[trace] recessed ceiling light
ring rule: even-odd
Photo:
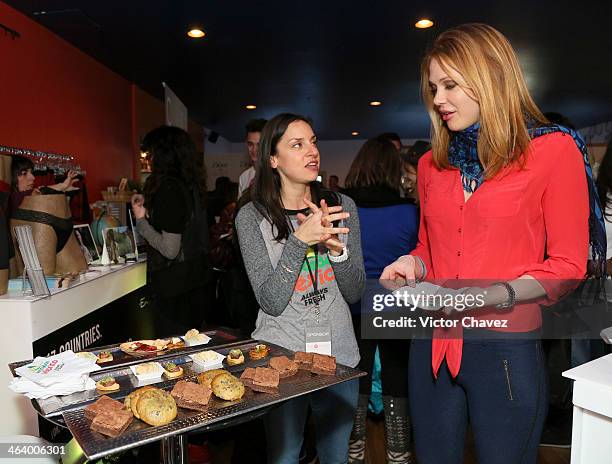
[[[187,33],[188,36],[192,38],[201,38],[205,36],[205,32],[202,30],[198,28],[191,28]]]
[[[245,108],[249,110],[253,110],[257,108],[256,105],[250,104],[248,105],[246,105]]]
[[[430,20],[426,18],[422,18],[424,19],[421,19],[415,23],[415,27],[420,29],[424,29],[432,27],[434,25],[433,21]]]
[[[368,104],[371,106],[381,106],[382,104],[382,102],[380,101],[372,101]]]
[[[351,132],[351,135],[354,136],[358,136],[359,134],[359,132],[358,131],[355,131]]]

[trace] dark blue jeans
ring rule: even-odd
[[[440,367],[437,380],[433,378],[431,362],[431,340],[413,340],[409,364],[409,395],[418,464],[459,464],[463,462],[465,432],[469,421],[473,432],[478,462],[488,464],[533,464],[537,462],[538,447],[547,411],[548,399],[547,375],[540,340],[492,339],[485,340],[465,339],[464,343],[461,370],[456,378],[452,379],[445,362]]]
[[[315,425],[317,453],[321,464],[345,464],[348,460],[348,446],[357,404],[359,386],[358,378],[320,390],[313,393],[290,400],[273,409],[264,416],[264,422],[268,447],[268,462],[272,464],[296,464],[299,460],[299,455],[304,436],[304,429],[307,417],[308,408],[310,404]]]

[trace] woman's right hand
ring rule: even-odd
[[[329,239],[334,235],[341,234],[345,234],[349,233],[349,228],[345,227],[325,227],[322,220],[323,216],[322,210],[318,210],[306,217],[300,217],[301,222],[297,230],[295,230],[294,235],[300,240],[310,246],[324,242]],[[329,221],[330,222],[344,218],[344,213],[336,213],[328,215]]]
[[[404,255],[391,264],[385,267],[379,279],[382,285],[389,290],[395,290],[405,285],[415,286],[416,282],[416,258],[411,255]]]
[[[132,210],[135,218],[138,219],[144,218],[146,214],[146,210],[144,207],[144,199],[143,195],[139,194],[134,194],[131,199]]]

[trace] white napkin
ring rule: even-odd
[[[49,387],[44,387],[22,377],[14,378],[9,386],[12,391],[26,395],[29,399],[45,399],[54,396],[67,395],[86,390],[95,389],[96,383],[88,375],[84,375],[79,378],[75,378],[73,382],[67,383],[56,383]]]
[[[42,386],[48,386],[57,383],[70,382],[70,378],[78,378],[83,375],[100,369],[100,367],[92,360],[77,356],[70,350],[47,358],[41,357],[35,358],[32,363],[23,366],[14,370],[17,374]]]
[[[88,374],[101,368],[94,360],[77,356],[70,350],[47,358],[38,357],[29,364],[16,369],[15,372],[20,376],[13,379],[8,386],[12,391],[23,394],[32,399],[44,399],[52,396],[69,394],[95,388],[95,383]]]

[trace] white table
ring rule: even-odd
[[[20,292],[12,291],[0,298],[0,409],[2,416],[0,423],[0,436],[13,435],[38,435],[37,415],[28,398],[14,393],[7,388],[12,376],[7,365],[14,362],[33,358],[33,342],[130,293],[146,284],[146,262],[141,262],[117,266],[95,268],[100,272],[91,272],[64,290],[54,291],[51,297],[22,296]]]
[[[612,353],[590,362],[564,372],[563,376],[574,380],[573,400],[574,401],[571,462],[575,464],[608,464],[612,462]]]

